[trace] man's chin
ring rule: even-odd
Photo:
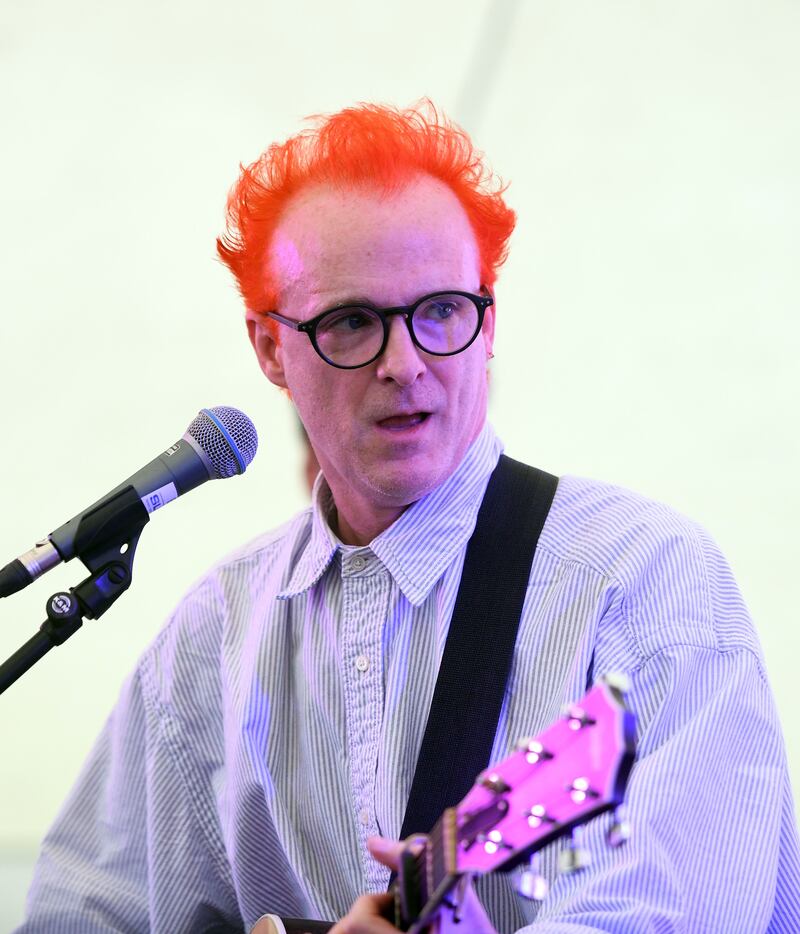
[[[367,482],[371,490],[386,507],[404,508],[413,504],[435,489],[447,476],[447,470],[431,468],[430,462],[416,463],[410,461],[392,466],[384,465],[382,470],[368,473]]]

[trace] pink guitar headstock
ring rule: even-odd
[[[600,680],[578,703],[569,706],[561,718],[535,737],[524,740],[516,753],[482,773],[459,806],[446,810],[429,835],[420,855],[405,851],[396,892],[398,926],[415,934],[425,930],[442,902],[463,875],[510,870],[550,842],[572,831],[576,826],[621,803],[634,756],[635,719],[624,703],[622,677],[609,676]],[[573,869],[580,866],[579,852],[573,850]],[[534,890],[528,897],[541,898]]]

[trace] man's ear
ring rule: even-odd
[[[288,389],[282,362],[282,349],[272,334],[269,327],[256,318],[248,315],[247,320],[248,335],[263,373],[274,384],[284,389]]]

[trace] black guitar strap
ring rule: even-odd
[[[461,579],[401,831],[401,838],[430,830],[445,809],[458,803],[468,792],[478,774],[488,766],[512,661],[514,648],[535,549],[559,482],[555,476],[502,455],[489,481],[468,546]]]

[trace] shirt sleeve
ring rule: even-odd
[[[583,843],[592,856],[592,866],[577,874],[557,877],[535,923],[524,930],[541,934],[587,934],[592,931],[623,934],[646,931],[683,932],[787,932],[800,930],[800,907],[797,900],[797,843],[782,740],[771,696],[760,672],[758,660],[748,651],[726,653],[680,645],[655,655],[633,678],[630,703],[647,718],[626,798],[633,837],[615,850],[603,840],[610,822],[601,818],[585,827]],[[794,893],[787,890],[780,901],[779,864],[793,859]]]
[[[569,875],[553,875],[551,890],[529,931],[541,934],[672,932],[800,932],[800,852],[782,734],[753,625],[726,561],[706,532],[679,518],[668,532],[656,536],[653,523],[642,525],[643,533],[628,538],[621,598],[601,625],[594,653],[598,672],[609,671],[620,654],[631,661],[629,703],[637,719],[637,751],[625,799],[633,836],[619,848],[608,847],[605,839],[611,820],[601,816],[580,831],[593,863],[588,869]]]
[[[17,934],[102,934],[109,932],[174,931],[205,931],[228,919],[241,926],[225,861],[204,823],[191,789],[191,778],[179,764],[179,754],[170,742],[170,723],[143,688],[141,669],[129,679],[74,788],[43,843],[27,903],[27,917]]]

